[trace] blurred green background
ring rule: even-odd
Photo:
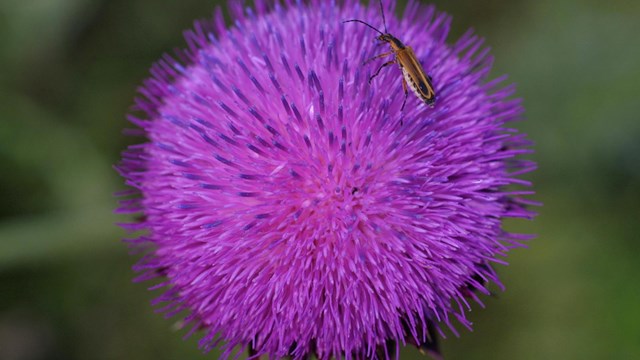
[[[0,275],[0,360],[72,359],[216,359],[215,353],[202,355],[196,347],[196,337],[185,341],[171,328],[177,319],[167,320],[154,313],[148,302],[155,296],[142,284],[131,284],[133,261],[121,239],[125,233],[113,224],[126,219],[112,214],[116,202],[111,194],[125,187],[111,167],[131,139],[121,134],[137,86],[147,75],[150,64],[164,52],[185,45],[181,34],[195,19],[209,16],[215,3],[207,0],[154,1],[150,0],[1,0],[0,5]],[[510,255],[511,266],[498,268],[508,291],[486,301],[487,309],[475,308],[471,315],[476,330],[443,341],[444,352],[448,359],[640,359],[640,61],[640,1],[519,0],[455,1],[437,0],[438,7],[454,15],[452,40],[471,26],[487,40],[496,58],[494,74],[509,73],[525,102],[528,120],[514,125],[534,139],[539,170],[529,176],[535,183],[537,199],[545,203],[536,221],[507,223],[509,229],[539,234],[528,250],[516,250]],[[402,358],[418,358],[417,351],[404,350]]]

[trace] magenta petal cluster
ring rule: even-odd
[[[367,6],[355,1],[257,2],[253,9],[231,2],[233,26],[227,27],[218,8],[212,21],[199,22],[185,35],[189,47],[156,63],[140,90],[135,112],[129,118],[148,141],[128,148],[118,169],[136,194],[122,199],[120,211],[142,214],[140,220],[125,227],[145,233],[131,243],[148,251],[136,266],[141,279],[161,278],[164,293],[159,299],[168,314],[188,311],[185,323],[204,331],[203,348],[220,347],[225,358],[235,349],[250,349],[252,354],[300,359],[312,353],[319,358],[389,358],[391,351],[379,352],[387,344],[427,344],[429,328],[453,328],[455,323],[470,326],[464,315],[489,282],[500,284],[491,264],[502,263],[506,252],[528,238],[504,231],[501,223],[506,217],[532,218],[527,198],[529,183],[516,177],[536,167],[518,155],[529,152],[526,138],[506,124],[522,117],[521,99],[512,99],[514,87],[500,85],[504,77],[488,80],[492,60],[479,38],[469,32],[453,43],[446,43],[451,17],[410,0],[401,17],[395,16],[395,1],[384,1],[388,31],[412,48],[432,80],[438,99],[431,109],[411,93],[403,110],[402,72],[395,66],[385,68],[369,85],[368,78],[385,59],[363,65],[364,60],[389,50],[374,40],[378,33],[363,25],[342,20],[359,19],[383,28],[377,1]]]

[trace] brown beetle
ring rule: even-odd
[[[381,69],[392,64],[398,64],[403,74],[403,79],[402,83],[405,96],[401,110],[404,109],[408,94],[408,87],[410,87],[417,97],[423,100],[428,106],[433,107],[436,99],[431,77],[426,74],[424,70],[411,47],[405,45],[398,39],[389,33],[386,26],[386,21],[381,0],[380,5],[385,31],[384,33],[373,26],[361,20],[357,19],[346,20],[342,22],[357,22],[366,25],[380,34],[376,39],[384,43],[388,43],[390,47],[390,51],[376,56],[366,61],[365,64],[376,59],[394,55],[395,59],[383,63],[369,79],[369,83],[380,73]]]

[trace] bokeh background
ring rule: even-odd
[[[127,218],[114,215],[114,192],[125,189],[112,167],[124,147],[134,140],[121,134],[137,86],[147,75],[150,64],[164,52],[183,45],[182,30],[190,27],[194,19],[209,16],[216,2],[209,0],[154,1],[150,0],[0,0],[0,360],[81,359],[215,359],[216,353],[200,354],[196,337],[186,340],[172,327],[177,319],[166,320],[148,304],[155,294],[146,291],[146,284],[133,284],[130,267],[135,260],[120,239],[126,234],[114,224]],[[535,222],[511,222],[505,225],[513,230],[539,234],[527,250],[514,250],[509,259],[511,265],[499,269],[508,291],[486,300],[487,309],[475,307],[471,315],[476,330],[443,341],[446,359],[640,359],[640,27],[640,1],[561,0],[437,0],[437,6],[455,16],[450,41],[472,26],[486,39],[496,57],[494,74],[509,73],[525,101],[527,121],[515,124],[535,141],[539,170],[529,176],[535,183],[537,199],[545,204]],[[419,358],[417,351],[404,350],[402,358]]]

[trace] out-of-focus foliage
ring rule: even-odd
[[[180,34],[197,18],[207,17],[216,5],[213,1],[189,0],[159,2],[148,0],[3,0],[0,9],[0,200],[0,359],[179,359],[216,358],[215,354],[203,355],[196,349],[197,338],[181,341],[182,332],[173,331],[175,319],[165,320],[148,305],[154,294],[144,290],[148,284],[132,284],[130,266],[135,260],[119,240],[126,234],[113,224],[127,219],[111,213],[117,204],[111,194],[125,188],[111,167],[127,144],[137,140],[120,135],[137,86],[146,75],[150,64],[164,52],[185,45]],[[640,41],[636,31],[640,18],[640,2],[580,0],[438,1],[436,5],[454,15],[453,37],[473,26],[494,50],[495,74],[508,73],[525,99],[528,120],[514,125],[534,139],[539,170],[530,176],[544,205],[534,223],[514,222],[506,225],[512,230],[540,234],[528,249],[511,252],[509,268],[499,268],[508,291],[486,299],[487,308],[473,307],[474,332],[444,340],[444,351],[448,359],[640,359],[640,268],[637,257],[640,253]],[[404,350],[402,358],[419,358],[416,351]]]

